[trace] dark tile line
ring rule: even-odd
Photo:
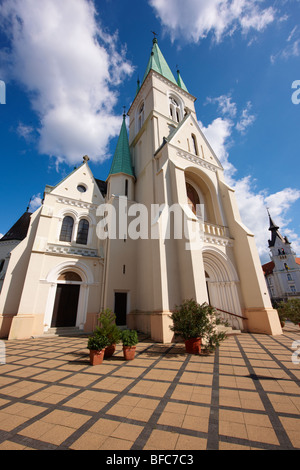
[[[67,396],[59,404],[52,404],[30,400],[30,403],[42,407],[46,407],[48,408],[39,414],[39,415],[29,419],[24,423],[18,426],[14,429],[13,433],[16,434],[22,430],[29,426],[39,419],[41,419],[49,414],[55,410],[65,410],[64,403],[69,401],[70,399],[75,398],[84,391],[88,390],[97,391],[97,390],[92,389],[92,386],[100,380],[107,377],[111,375],[115,372],[115,368],[112,371],[96,379],[87,386],[81,387],[72,394]],[[48,383],[43,387],[28,394],[22,397],[14,397],[2,394],[0,394],[0,398],[4,396],[6,400],[9,396],[10,402],[4,405],[1,411],[5,412],[5,408],[7,408],[12,405],[16,403],[21,403],[28,404],[29,402],[28,398],[33,394],[42,392],[43,390],[47,390],[49,386],[57,385],[66,386],[68,385],[62,384],[60,383],[70,376],[77,375],[74,372],[65,377],[54,382]],[[116,367],[122,367],[128,363],[124,361],[121,365]],[[120,395],[116,392],[110,392],[116,395],[115,399]],[[77,409],[71,409],[76,412],[79,413]],[[40,381],[32,381],[35,383],[40,383]],[[73,387],[78,389],[78,386],[74,385]],[[92,419],[95,413],[91,414]],[[131,383],[128,387],[132,387]],[[159,357],[157,361],[161,360]],[[108,393],[110,391],[104,390]],[[147,347],[143,352],[148,349]],[[1,444],[1,437],[0,442]]]
[[[253,382],[261,400],[275,432],[281,447],[286,450],[290,450],[294,448],[277,414],[274,409],[272,404],[267,394],[263,388],[259,380],[253,380]],[[244,359],[249,371],[249,374],[255,375],[254,370],[247,356],[239,339],[236,336],[236,341],[240,349],[241,354]]]
[[[157,423],[161,415],[170,399],[171,396],[179,382],[182,375],[185,370],[187,364],[189,363],[191,356],[187,355],[176,375],[165,393],[160,402],[152,414],[150,418],[146,423],[143,430],[139,436],[133,444],[130,450],[142,450],[146,444],[153,430],[157,427]]]
[[[212,387],[211,404],[209,420],[208,431],[207,450],[219,450],[219,350],[217,349],[214,355],[215,359],[214,363],[213,378]]]
[[[114,405],[118,403],[120,399],[127,395],[131,388],[135,385],[153,368],[155,364],[164,359],[167,354],[173,348],[172,344],[167,350],[160,355],[154,363],[150,364],[140,376],[136,378],[134,378],[133,382],[128,385],[123,391],[117,392],[116,396],[108,403],[98,412],[94,414],[91,418],[63,442],[58,448],[63,449],[67,449],[87,431],[94,424],[101,418],[109,419],[109,415],[106,414]],[[91,389],[91,385],[89,385],[88,389]]]
[[[289,377],[299,386],[300,386],[300,380],[296,375],[292,373],[290,369],[289,369],[278,359],[276,357],[273,353],[266,349],[264,345],[256,338],[254,338],[256,342],[260,345],[261,348],[267,352],[275,363],[280,366],[280,368],[284,370]],[[286,346],[281,343],[274,337],[272,337],[272,340],[290,351],[290,360],[292,364],[292,355],[294,351],[295,350],[290,349]]]

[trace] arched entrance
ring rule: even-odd
[[[237,286],[239,281],[234,267],[228,257],[220,251],[216,249],[203,249],[203,258],[208,296],[210,305],[220,310],[220,315],[233,327],[239,329],[243,329],[243,322],[241,318],[242,314]],[[233,314],[235,315],[230,315],[227,313]]]
[[[70,262],[62,263],[54,267],[48,274],[45,281],[49,284],[49,290],[44,320],[44,329],[45,333],[50,327],[70,327],[75,326],[83,330],[86,322],[89,293],[89,285],[94,284],[94,278],[92,273],[88,266],[83,262]]]
[[[57,281],[57,286],[55,299],[52,318],[51,327],[71,327],[76,326],[80,286],[82,283],[81,277],[75,272],[69,271],[60,275]]]

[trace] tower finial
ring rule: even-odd
[[[157,43],[157,33],[153,31],[151,31],[154,36],[153,40],[153,44],[156,43]]]
[[[123,118],[127,117],[126,116],[126,106],[123,106]]]
[[[90,160],[88,156],[86,154],[83,158],[83,161],[86,163]]]

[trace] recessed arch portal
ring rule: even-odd
[[[236,270],[228,256],[216,248],[204,248],[203,253],[203,260],[208,294],[210,305],[224,312],[228,312],[235,315],[242,316],[240,301],[237,286],[239,282]],[[237,318],[237,317],[224,314],[224,315],[234,328],[243,329],[242,319]]]
[[[93,275],[88,266],[80,262],[65,262],[54,267],[47,275],[46,280],[49,284],[49,291],[45,314],[45,326],[44,331],[46,331],[51,327],[63,327],[76,326],[83,330],[86,320],[88,299],[89,287],[94,281]],[[68,313],[64,315],[64,309],[68,309]]]

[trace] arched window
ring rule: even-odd
[[[59,276],[58,281],[69,281],[82,282],[82,280],[80,276],[77,273],[69,271],[64,273]]]
[[[144,123],[144,102],[143,102],[140,107],[139,109],[138,120],[138,132],[141,129]]]
[[[5,260],[4,259],[0,261],[0,271],[1,273],[4,267],[5,261]]]
[[[188,203],[191,209],[196,216],[197,214],[197,205],[201,204],[200,203],[199,195],[198,194],[194,187],[191,184],[187,183],[186,182],[186,187]]]
[[[81,219],[78,226],[78,231],[77,236],[76,243],[85,245],[87,244],[89,228],[89,222],[85,219]]]
[[[191,135],[193,144],[193,148],[195,155],[199,155],[198,150],[197,140],[195,135],[193,134]]]
[[[62,226],[61,229],[59,241],[71,242],[72,238],[72,237],[74,222],[73,218],[70,216],[66,216],[63,220]]]
[[[181,118],[181,112],[179,104],[175,98],[171,97],[170,96],[169,100],[170,118],[171,116],[172,120],[178,123],[180,122]]]

